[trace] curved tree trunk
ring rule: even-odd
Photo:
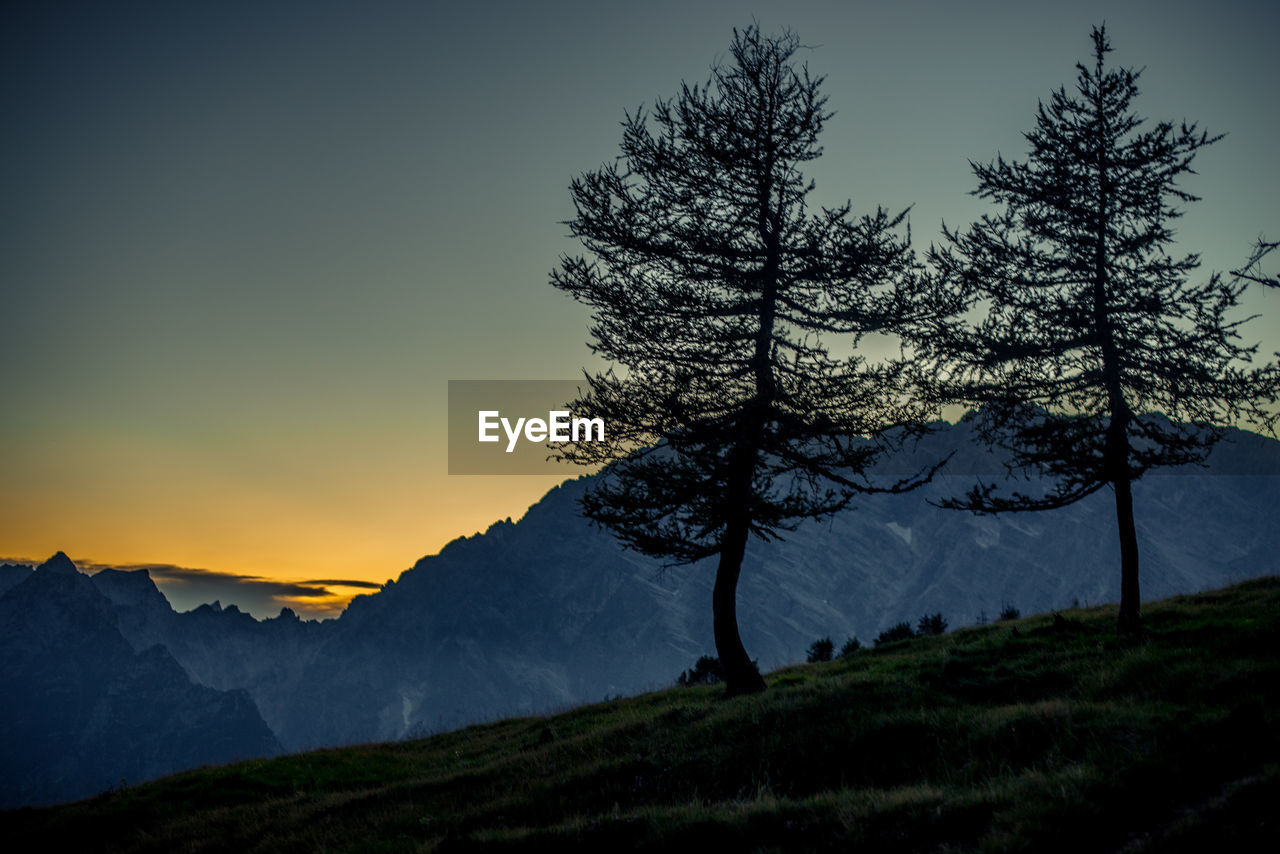
[[[1123,390],[1121,361],[1108,304],[1110,288],[1108,240],[1113,185],[1104,151],[1101,147],[1096,155],[1099,195],[1095,226],[1096,240],[1094,263],[1094,316],[1095,332],[1102,354],[1102,380],[1107,393],[1109,417],[1103,460],[1104,474],[1114,488],[1121,559],[1121,599],[1117,626],[1120,642],[1132,642],[1141,635],[1138,548],[1133,512],[1128,431],[1132,415]],[[1100,128],[1106,130],[1105,114],[1100,104],[1095,104]],[[1099,52],[1098,59],[1100,76],[1102,58]]]
[[[773,165],[771,159],[759,188],[758,230],[766,253],[760,281],[759,325],[756,332],[751,366],[755,382],[755,397],[748,405],[733,454],[725,503],[726,525],[720,544],[720,558],[713,593],[713,631],[718,654],[725,677],[727,694],[734,695],[766,691],[766,684],[747,654],[740,638],[736,614],[736,591],[751,525],[751,504],[758,454],[767,416],[774,403],[775,381],[771,359],[778,287],[780,250],[778,240],[777,211],[770,205]]]
[[[1142,631],[1140,610],[1139,569],[1139,555],[1133,511],[1131,481],[1127,473],[1117,477],[1114,484],[1121,557],[1121,595],[1118,620],[1118,634],[1121,641],[1131,642],[1140,638]]]
[[[713,630],[717,652],[724,674],[727,692],[730,696],[764,691],[766,686],[756,667],[750,660],[740,638],[736,614],[736,591],[749,531],[744,519],[729,523],[722,538],[720,556],[713,592]]]
[[[1113,392],[1113,412],[1108,430],[1104,458],[1108,478],[1114,489],[1121,562],[1121,594],[1117,630],[1121,642],[1132,642],[1140,637],[1142,630],[1140,611],[1139,554],[1133,510],[1132,479],[1129,468],[1130,449],[1127,433],[1131,414],[1118,392]]]
[[[1127,433],[1131,414],[1118,391],[1113,390],[1111,395],[1113,408],[1104,451],[1104,465],[1115,494],[1116,514],[1121,560],[1121,594],[1117,628],[1119,639],[1125,643],[1135,641],[1141,636],[1142,628],[1140,612],[1139,554],[1133,510],[1132,481],[1129,466],[1130,447]]]

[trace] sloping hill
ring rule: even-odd
[[[520,848],[592,851],[711,844],[722,850],[997,851],[1127,851],[1268,850],[1280,839],[1274,807],[1280,793],[1280,579],[1273,577],[1147,606],[1148,639],[1134,648],[1114,645],[1114,607],[1099,607],[1000,623],[864,650],[834,662],[772,672],[765,695],[726,699],[718,688],[671,689],[542,718],[512,719],[415,741],[339,749],[194,771],[67,806],[0,814],[0,836],[15,850],[451,851]]]
[[[0,784],[0,804],[48,803],[208,762],[275,751],[263,747],[207,755],[201,741],[176,737],[165,751],[187,764],[136,762],[156,746],[132,733],[127,713],[108,727],[43,693],[98,692],[111,700],[99,712],[153,706],[135,694],[155,677],[214,691],[183,691],[184,703],[205,699],[219,715],[260,718],[287,751],[414,737],[504,716],[533,714],[661,687],[712,649],[710,601],[715,568],[703,564],[662,571],[659,562],[630,553],[579,515],[577,499],[593,481],[587,477],[553,488],[517,522],[498,522],[485,533],[456,540],[371,596],[358,597],[338,621],[304,622],[288,611],[265,621],[217,603],[176,614],[145,572],[102,571],[79,584],[35,585],[31,567],[0,566],[0,609],[12,614],[0,631],[12,654],[0,673],[0,716],[15,722],[0,734],[0,767],[12,770]],[[915,470],[956,451],[944,474],[916,493],[868,496],[829,521],[802,525],[783,541],[750,545],[739,591],[740,623],[748,650],[767,670],[800,660],[815,637],[858,635],[864,642],[889,625],[939,611],[956,627],[997,615],[1006,602],[1027,613],[1118,599],[1117,545],[1111,496],[1102,494],[1054,512],[987,517],[938,509],[929,503],[971,487],[975,475],[1000,476],[1000,458],[967,441],[972,424],[942,425],[888,475]],[[1145,599],[1192,592],[1279,572],[1280,441],[1233,430],[1203,468],[1181,469],[1144,478],[1135,487]],[[118,646],[112,670],[158,646],[148,678],[98,684],[103,667],[74,668]],[[34,637],[54,637],[69,648],[83,641],[88,652],[63,656],[70,670],[23,665]],[[73,632],[63,623],[78,599],[93,603]],[[25,779],[46,778],[37,795]]]
[[[507,715],[526,714],[660,687],[702,655],[714,652],[710,609],[713,563],[663,570],[659,562],[623,550],[614,538],[580,517],[577,501],[593,480],[586,478],[554,487],[517,522],[498,522],[483,534],[456,540],[373,595],[357,597],[340,619],[326,626],[303,671],[284,671],[276,684],[290,686],[284,703],[250,687],[264,715],[288,750],[399,738]],[[869,495],[829,521],[805,523],[780,542],[749,544],[738,595],[739,622],[747,651],[768,669],[800,661],[816,636],[871,638],[890,624],[941,611],[953,625],[970,624],[1012,602],[1025,613],[1119,600],[1119,575],[1114,499],[1104,492],[1054,512],[979,517],[929,504],[970,488],[975,474],[1003,477],[1000,459],[969,442],[972,424],[943,426],[887,474],[912,471],[960,449],[936,481],[908,495]],[[1280,527],[1272,523],[1280,498],[1280,441],[1234,430],[1203,469],[1189,467],[1146,477],[1134,486],[1145,600],[1222,586],[1280,570]],[[239,683],[207,681],[220,688]]]

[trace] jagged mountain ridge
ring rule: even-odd
[[[517,523],[497,523],[484,534],[456,541],[374,596],[358,597],[338,622],[333,653],[348,673],[363,655],[396,662],[385,681],[373,672],[360,675],[361,688],[383,698],[384,716],[364,720],[386,738],[397,727],[452,725],[474,701],[502,713],[530,711],[664,684],[699,655],[712,651],[709,602],[714,569],[699,565],[661,572],[658,563],[621,550],[611,537],[577,517],[576,500],[591,481],[587,478],[555,487]],[[1119,580],[1114,511],[1109,492],[1052,513],[988,517],[938,509],[927,502],[965,491],[975,474],[1002,477],[1000,457],[967,442],[969,425],[947,426],[892,463],[890,476],[919,469],[960,446],[945,475],[914,494],[869,496],[832,520],[802,525],[782,542],[750,544],[739,591],[739,617],[747,649],[767,667],[798,660],[816,636],[857,634],[865,641],[894,622],[940,611],[958,626],[1010,603],[1029,611],[1116,600]],[[1144,550],[1143,584],[1147,597],[1158,597],[1276,571],[1280,540],[1267,522],[1280,495],[1280,443],[1236,430],[1213,460],[1231,474],[1215,475],[1213,467],[1152,475],[1137,484],[1138,526]],[[413,688],[434,684],[453,686],[443,695]],[[363,653],[351,652],[375,637],[394,642],[369,645]],[[399,694],[404,721],[390,713]],[[322,724],[312,731],[323,740],[329,736]]]
[[[164,645],[135,649],[119,630],[116,606],[60,552],[0,596],[0,681],[4,694],[0,718],[0,806],[51,803],[95,794],[124,782],[138,782],[196,766],[278,754],[282,749],[245,690],[220,691],[195,682]]]
[[[622,550],[613,538],[582,520],[575,504],[592,477],[556,486],[518,522],[499,522],[484,533],[456,540],[373,595],[357,597],[337,621],[301,622],[290,613],[262,622],[229,606],[175,614],[145,573],[102,572],[92,578],[114,609],[120,632],[136,652],[161,643],[197,682],[218,690],[244,688],[286,750],[398,738],[507,714],[540,711],[666,684],[700,655],[713,652],[709,609],[714,567],[697,565],[662,571],[658,562]],[[927,502],[966,490],[975,475],[1002,477],[999,457],[966,443],[969,425],[945,426],[895,463],[891,475],[921,467],[960,447],[943,474],[915,494],[870,496],[829,521],[802,525],[782,542],[750,544],[739,593],[740,621],[747,649],[766,667],[800,660],[812,639],[829,634],[839,643],[850,633],[868,641],[891,623],[941,611],[955,627],[995,613],[1007,602],[1028,612],[1117,599],[1119,576],[1113,505],[1108,492],[1053,512],[990,517],[937,509]],[[1272,523],[1280,491],[1280,442],[1236,430],[1213,454],[1209,468],[1153,473],[1135,485],[1145,598],[1218,586],[1279,570],[1280,538]]]

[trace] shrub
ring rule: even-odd
[[[693,668],[682,673],[677,680],[677,685],[684,687],[690,687],[700,685],[711,685],[721,683],[723,679],[723,669],[717,657],[703,656],[698,659]]]
[[[933,615],[924,615],[918,620],[917,632],[918,636],[939,635],[945,633],[947,626],[947,622],[939,612]]]
[[[840,653],[841,658],[849,656],[861,649],[861,643],[855,636],[851,636],[846,641],[842,647]]]
[[[1020,612],[1016,607],[1011,604],[1005,604],[1003,606],[998,619],[1001,621],[1006,621],[1015,620],[1020,618]]]
[[[875,641],[876,646],[897,641],[912,639],[916,636],[909,623],[904,621],[899,623],[884,631],[880,632]]]
[[[831,637],[824,637],[814,642],[809,648],[807,654],[807,661],[811,663],[831,661],[833,655],[834,645]]]

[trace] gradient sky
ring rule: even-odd
[[[65,3],[6,3],[0,17],[0,287],[5,351],[0,370],[0,556],[41,560],[58,549],[94,565],[165,565],[166,591],[183,608],[179,568],[201,568],[199,602],[221,595],[265,616],[283,604],[320,614],[363,589],[337,582],[383,582],[454,538],[523,512],[557,477],[448,477],[444,450],[447,379],[570,379],[594,364],[586,347],[587,311],[547,284],[560,254],[577,251],[567,235],[570,178],[617,156],[623,112],[675,94],[681,81],[702,82],[738,25],[796,31],[836,113],[822,139],[827,154],[811,165],[821,203],[853,199],[856,212],[909,206],[917,248],[936,238],[941,220],[964,226],[983,210],[967,161],[1023,156],[1037,101],[1075,80],[1074,63],[1089,58],[1089,26],[1106,21],[1117,65],[1145,67],[1137,109],[1151,119],[1187,119],[1229,136],[1200,154],[1187,189],[1204,197],[1180,223],[1180,251],[1200,251],[1207,270],[1237,266],[1258,234],[1280,235],[1278,4],[1267,2],[885,3],[881,2]],[[1249,338],[1280,350],[1280,292],[1255,298]],[[325,595],[298,598],[298,582],[325,589]]]

